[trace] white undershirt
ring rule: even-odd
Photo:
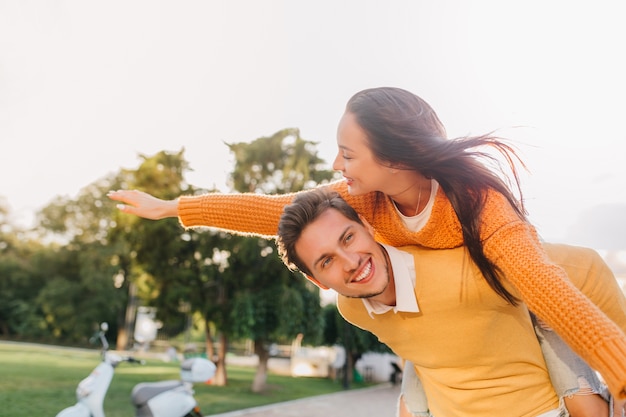
[[[431,214],[437,192],[439,185],[435,180],[431,180],[431,191],[428,202],[425,207],[421,212],[414,216],[405,216],[397,207],[394,202],[394,207],[408,230],[416,232],[422,229],[428,221]]]
[[[413,256],[388,245],[381,245],[388,253],[393,270],[396,295],[396,306],[390,306],[368,299],[362,299],[365,307],[371,317],[375,314],[383,314],[392,309],[396,314],[398,311],[407,312],[419,312],[419,309],[414,290],[415,282],[415,270]],[[394,203],[395,208],[407,228],[414,232],[419,231],[427,222],[431,214],[438,188],[438,184],[435,180],[431,180],[431,192],[427,203],[424,209],[416,215],[410,217],[403,215]]]

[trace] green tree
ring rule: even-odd
[[[125,294],[115,288],[113,279],[115,270],[109,263],[110,256],[102,245],[93,244],[75,245],[60,248],[44,257],[40,257],[36,262],[40,266],[36,268],[42,272],[44,264],[46,269],[46,283],[38,293],[37,302],[45,316],[46,324],[55,338],[72,343],[79,341],[85,344],[100,322],[105,321],[114,324],[124,306]]]
[[[206,350],[209,357],[213,357],[215,337],[220,339],[217,364],[218,371],[212,382],[217,385],[226,385],[225,359],[229,327],[229,281],[224,273],[231,235],[209,229],[197,229],[192,232],[182,229],[176,219],[165,219],[157,222],[116,213],[108,238],[118,246],[126,245],[126,249],[118,254],[119,275],[129,294],[129,305],[127,311],[126,339],[130,338],[132,320],[138,303],[157,308],[157,318],[163,323],[162,334],[172,337],[186,330],[190,316],[200,313],[205,320]],[[160,152],[153,156],[142,156],[142,162],[137,170],[127,171],[122,188],[140,189],[163,199],[172,199],[182,194],[188,195],[206,192],[185,184],[184,174],[189,169],[182,150],[177,153]]]
[[[138,304],[158,308],[157,316],[171,335],[183,330],[187,312],[181,311],[181,306],[186,304],[190,296],[190,289],[193,285],[193,274],[188,268],[191,255],[187,246],[188,233],[179,226],[177,219],[166,219],[156,222],[114,211],[106,238],[110,246],[117,249],[111,261],[116,267],[117,284],[126,295],[128,300],[118,335],[118,348],[130,347],[135,314]],[[162,151],[152,156],[140,155],[141,163],[136,170],[123,170],[120,176],[120,188],[139,189],[163,199],[172,199],[182,194],[192,193],[193,189],[184,182],[184,175],[189,169],[183,149],[178,152],[170,152]]]
[[[64,197],[57,197],[37,214],[37,230],[42,240],[52,241],[39,256],[33,256],[31,262],[42,283],[37,294],[36,303],[45,318],[45,324],[51,334],[58,340],[70,343],[86,342],[101,321],[108,321],[115,327],[118,318],[125,305],[125,294],[115,287],[114,282],[117,266],[110,262],[118,248],[109,244],[106,237],[112,212],[110,205],[102,204],[107,191],[119,184],[120,177],[110,175],[84,187],[75,199]]]
[[[22,230],[7,223],[6,209],[2,210],[2,236],[0,248],[0,325],[3,333],[33,340],[45,340],[73,344],[86,342],[99,322],[105,320],[115,323],[115,313],[123,307],[124,301],[113,286],[114,266],[109,263],[114,249],[105,241],[112,209],[103,202],[105,194],[119,182],[119,178],[111,175],[103,178],[83,188],[75,199],[57,197],[36,214],[36,227],[31,230]]]
[[[41,278],[31,261],[33,257],[44,252],[45,248],[30,236],[26,230],[13,224],[10,220],[10,210],[5,200],[0,200],[0,334],[4,337],[14,337],[42,339],[46,334],[42,314],[36,302],[37,290],[42,284]]]
[[[235,168],[231,176],[231,187],[240,192],[255,192],[267,194],[279,194],[303,190],[328,181],[334,177],[333,171],[327,169],[325,161],[317,155],[316,142],[307,141],[301,138],[299,129],[289,128],[277,132],[270,137],[263,137],[249,143],[244,142],[227,144],[235,157]]]
[[[252,388],[255,393],[265,389],[270,344],[290,339],[302,333],[307,341],[317,341],[321,327],[321,310],[318,289],[305,281],[294,276],[280,261],[273,243],[259,238],[246,238],[235,236],[230,251],[228,279],[232,281],[232,304],[230,328],[234,336],[254,339],[254,352],[259,356],[259,364]],[[297,191],[314,186],[333,177],[332,171],[323,169],[324,161],[317,156],[314,143],[301,139],[299,129],[284,129],[269,137],[263,137],[248,143],[237,143],[228,145],[235,156],[235,168],[231,177],[233,187],[240,192],[283,193]]]

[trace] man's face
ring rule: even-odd
[[[375,241],[371,230],[355,221],[350,220],[338,211],[334,209],[328,209],[314,221],[304,228],[295,246],[296,253],[312,273],[314,281],[325,287],[330,288],[345,296],[355,298],[372,298],[391,305],[395,302],[395,292],[390,283],[390,278],[388,260],[382,247]]]

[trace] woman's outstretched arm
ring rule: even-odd
[[[181,224],[184,228],[206,227],[216,228],[232,233],[272,239],[276,237],[279,220],[285,206],[291,202],[296,193],[285,194],[223,193],[216,192],[192,196],[182,196],[173,200],[162,200],[142,191],[134,190],[119,190],[108,193],[108,197],[115,201],[119,202],[118,207],[122,212],[139,216],[147,219],[156,220],[172,217],[178,217]],[[347,197],[347,188],[342,180],[327,185]]]

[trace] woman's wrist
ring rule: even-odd
[[[162,217],[178,217],[178,210],[179,198],[172,200],[167,200],[164,209],[164,216]]]
[[[178,217],[178,207],[179,199],[172,200],[160,200],[152,209],[153,219],[157,220],[162,219],[174,217]]]

